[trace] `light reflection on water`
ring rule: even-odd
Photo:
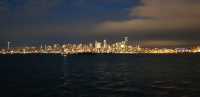
[[[1,97],[200,97],[200,60],[199,62],[200,55],[132,55],[94,55],[86,54],[84,55],[79,55],[69,56],[65,57],[56,55],[26,55],[0,56],[0,75],[1,77],[0,82],[1,89],[4,92],[0,94]]]
[[[198,60],[198,56],[148,56],[144,55],[134,56],[119,55],[121,56],[107,55],[95,56],[85,55],[87,56],[81,55],[83,56],[75,56],[68,58],[68,63],[65,71],[66,77],[65,75],[65,80],[68,84],[65,85],[66,89],[66,95],[73,97],[200,97],[200,85],[199,83],[200,79],[199,77],[200,73],[200,63]]]

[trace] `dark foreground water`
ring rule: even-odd
[[[60,55],[0,55],[0,97],[200,97],[200,54],[180,55],[100,55],[83,54],[81,55],[76,55],[64,57]]]

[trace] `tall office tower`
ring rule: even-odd
[[[124,37],[125,44],[126,43],[128,42],[128,37]]]
[[[41,43],[40,49],[43,49],[43,45]]]
[[[107,48],[107,41],[105,40],[103,40],[103,48]]]
[[[45,43],[45,51],[47,49],[47,45]]]
[[[92,48],[93,48],[93,44],[91,43],[89,43],[89,47]]]
[[[10,49],[10,43],[12,42],[8,41],[7,45],[7,49]]]
[[[95,41],[95,48],[100,49],[101,47],[101,42]]]
[[[141,45],[141,41],[138,41],[137,46],[137,50],[141,50],[140,43]]]
[[[124,37],[125,46],[126,45],[128,44],[128,37]]]

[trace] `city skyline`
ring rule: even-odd
[[[97,39],[91,40],[93,39],[79,40],[71,40],[55,41],[56,40],[50,41],[46,40],[40,41],[41,40],[32,41],[34,40],[28,41],[8,41],[3,43],[3,42],[0,43],[0,45],[1,43],[0,48],[20,47],[31,46],[36,46],[47,45],[60,44],[58,45],[67,44],[77,44],[75,45],[82,44],[88,44],[93,43],[91,44],[95,43],[94,44],[97,42],[101,42],[104,43],[105,40],[108,44],[112,44],[118,42],[119,40],[123,40],[125,38],[129,39],[129,37],[127,36],[124,37],[120,38],[116,40],[104,38],[102,39]],[[185,44],[183,43],[179,43],[179,44],[172,40],[164,41],[145,40],[129,40],[129,44],[134,45],[139,43],[142,46],[146,48],[190,48],[195,47],[200,45],[200,43],[197,41],[181,41],[186,43]],[[193,43],[190,43],[191,42]],[[189,45],[186,45],[187,44]]]
[[[200,46],[196,46],[184,48],[178,48],[180,47],[172,48],[166,48],[168,47],[161,48],[157,47],[151,48],[142,47],[141,42],[142,41],[138,41],[134,43],[128,41],[128,37],[124,37],[123,40],[115,42],[116,43],[108,43],[107,40],[99,41],[95,40],[95,41],[93,44],[92,42],[88,43],[70,44],[70,43],[61,44],[55,43],[57,44],[42,44],[39,46],[29,46],[27,45],[22,47],[18,46],[13,47],[11,44],[13,42],[8,41],[7,46],[7,48],[4,48],[0,49],[0,54],[41,54],[45,53],[46,54],[59,54],[66,55],[71,54],[88,53],[92,53],[113,54],[111,53],[118,54],[136,54],[140,53],[144,54],[168,54],[187,53],[199,53],[200,51]]]
[[[52,41],[54,42],[50,41],[8,41],[3,43],[3,42],[1,43],[0,48],[8,48],[8,44],[10,48],[11,47],[20,47],[31,46],[35,46],[37,47],[43,45],[47,45],[60,44],[58,45],[67,44],[77,44],[75,45],[82,44],[88,44],[92,43],[96,44],[94,43],[99,42],[105,43],[103,42],[105,41],[110,44],[112,44],[119,41],[120,40],[122,40],[122,38],[117,40],[108,40],[104,38],[105,39],[93,40],[76,40],[60,41]],[[174,45],[174,41],[154,41],[150,40],[146,41],[140,40],[134,40],[132,41],[133,40],[129,41],[129,44],[134,45],[139,43],[142,46],[146,48],[190,48],[195,47],[200,45],[200,43],[197,41],[193,41],[193,43],[189,44],[188,42],[188,45],[184,44],[177,44],[175,43]]]
[[[41,43],[45,43],[49,44],[54,43],[78,43],[82,42],[86,43],[92,41],[105,39],[114,42],[120,38],[128,35],[130,41],[135,41],[142,40],[143,46],[150,47],[188,47],[195,46],[200,44],[200,26],[199,28],[200,23],[199,19],[200,15],[199,8],[200,10],[200,1],[194,0],[0,0],[0,47],[6,47],[8,41],[10,41],[17,45],[40,45]]]

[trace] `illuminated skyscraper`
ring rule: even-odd
[[[124,37],[124,43],[125,51],[127,51],[128,47],[128,37]]]
[[[47,45],[45,43],[45,51],[47,49]]]
[[[7,45],[7,49],[10,49],[10,43],[12,42],[8,41]]]
[[[40,49],[43,49],[43,45],[41,43]]]
[[[90,48],[93,48],[93,44],[91,42],[89,45]]]
[[[107,41],[105,40],[103,40],[103,48],[107,48]]]
[[[136,50],[141,50],[141,47],[140,46],[141,42],[139,40],[136,47],[138,49]]]
[[[125,44],[126,43],[128,42],[128,37],[124,37]]]
[[[95,48],[100,49],[101,47],[101,42],[95,41]]]

